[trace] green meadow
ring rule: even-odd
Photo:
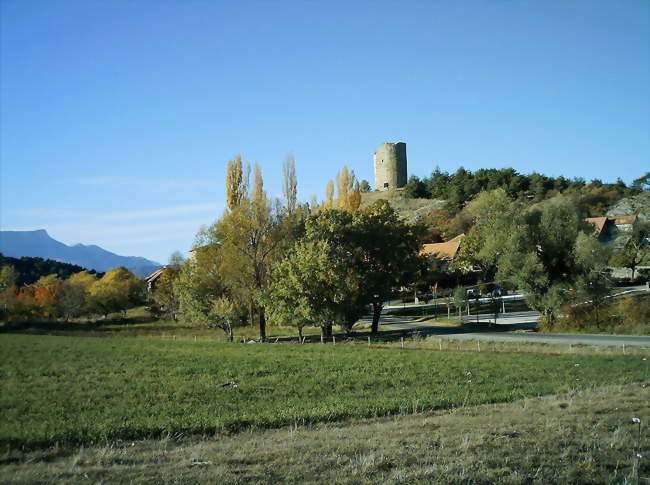
[[[60,443],[96,443],[103,440],[203,436],[234,432],[246,428],[270,428],[286,425],[336,421],[351,418],[409,414],[425,410],[446,409],[469,405],[512,401],[520,398],[565,392],[600,386],[644,381],[648,376],[648,362],[639,357],[473,353],[371,348],[350,345],[240,344],[123,338],[100,338],[2,334],[0,338],[0,444],[32,448]]]

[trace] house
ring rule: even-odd
[[[443,271],[446,271],[456,256],[460,248],[462,241],[465,236],[464,234],[460,234],[449,241],[440,243],[436,243],[424,244],[419,254],[438,262],[437,266]]]
[[[163,273],[165,269],[165,267],[164,267],[157,270],[146,277],[144,279],[147,285],[147,291],[150,292],[154,291],[157,280],[160,278]]]
[[[636,225],[638,219],[636,215],[631,216],[609,217],[597,217],[584,219],[593,226],[595,234],[600,242],[611,244],[616,248],[623,247],[629,239]]]
[[[604,239],[608,238],[612,230],[613,223],[611,218],[606,217],[595,217],[591,218],[587,218],[584,220],[594,227],[594,234],[597,238],[603,242],[605,242]]]

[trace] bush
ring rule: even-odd
[[[563,308],[562,316],[552,329],[540,319],[539,328],[544,331],[560,331],[577,332],[584,331],[631,334],[650,334],[650,295],[636,295],[614,300],[604,305],[597,306],[591,305],[584,305],[568,306]]]

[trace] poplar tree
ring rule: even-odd
[[[345,165],[336,175],[337,191],[337,204],[336,204],[338,208],[348,208],[348,198],[350,190],[350,181],[351,183],[350,173]]]
[[[352,190],[349,195],[348,199],[349,209],[353,212],[360,208],[361,202],[361,192],[360,187],[358,182],[355,182],[354,186]]]
[[[295,211],[297,203],[297,183],[295,167],[295,162],[293,155],[289,154],[286,158],[283,167],[283,192],[286,203],[287,213],[291,214]]]
[[[266,321],[264,299],[267,289],[269,272],[279,257],[282,246],[283,236],[281,222],[277,214],[273,212],[267,195],[264,189],[261,169],[256,164],[252,192],[244,197],[239,205],[228,212],[208,231],[208,242],[220,245],[221,259],[220,271],[225,285],[232,297],[238,299],[242,307],[254,306],[259,318],[260,339],[266,339]]]
[[[237,155],[233,160],[228,161],[226,173],[226,189],[227,207],[231,210],[240,205],[246,196],[248,190],[248,186],[250,169],[250,165],[243,166],[241,156]]]
[[[326,197],[323,209],[329,209],[333,208],[334,202],[333,198],[334,194],[334,185],[333,181],[329,180],[327,184],[326,189]]]

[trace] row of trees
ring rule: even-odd
[[[572,193],[582,195],[585,199],[585,204],[592,204],[596,209],[606,204],[610,205],[622,197],[638,193],[650,185],[650,172],[639,178],[628,187],[620,178],[614,183],[603,183],[600,179],[595,179],[588,183],[582,178],[549,177],[538,173],[521,174],[511,168],[497,169],[480,169],[474,172],[461,167],[455,173],[450,174],[437,168],[429,176],[421,179],[414,175],[410,177],[405,188],[407,197],[444,199],[454,206],[461,206],[482,192],[501,189],[512,199],[531,199],[536,203],[561,193]]]
[[[85,270],[82,266],[57,261],[50,259],[45,259],[37,257],[24,257],[16,258],[5,256],[0,252],[0,267],[9,266],[13,267],[15,284],[19,286],[29,285],[34,283],[42,277],[54,274],[62,279],[66,279],[72,275]],[[104,273],[98,273],[94,270],[90,270],[89,273],[96,274],[101,277]]]
[[[85,271],[74,273],[65,280],[54,274],[44,276],[31,284],[19,286],[17,282],[18,272],[10,265],[4,265],[0,270],[0,309],[2,319],[12,321],[30,321],[61,319],[68,319],[98,315],[105,317],[112,313],[125,311],[144,302],[146,294],[144,282],[122,266],[109,271],[99,279],[96,274]]]
[[[384,200],[360,210],[361,189],[353,173],[344,168],[337,175],[337,195],[332,181],[328,186],[324,203],[298,204],[295,162],[289,157],[284,166],[284,201],[270,201],[264,189],[261,171],[257,165],[253,171],[253,183],[249,184],[250,168],[238,156],[228,164],[226,176],[227,210],[214,224],[201,230],[191,257],[180,266],[169,265],[164,276],[173,282],[158,285],[155,298],[170,316],[175,310],[174,300],[186,320],[198,324],[220,328],[232,338],[234,326],[257,320],[261,339],[266,339],[267,318],[277,324],[295,326],[301,335],[304,325],[320,326],[324,335],[330,335],[335,324],[348,331],[371,304],[374,314],[372,331],[376,332],[383,302],[393,289],[416,279],[424,266],[418,254],[422,235],[421,228],[404,223]]]

